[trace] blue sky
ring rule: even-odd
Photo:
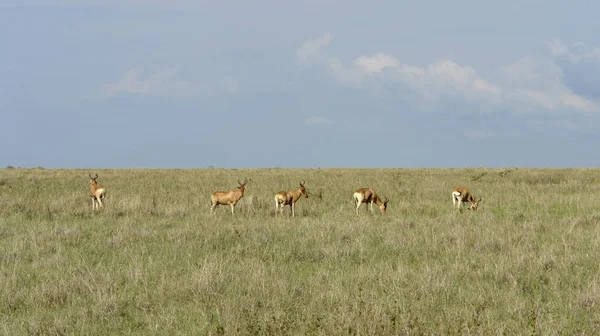
[[[0,166],[67,168],[332,167],[598,167],[600,163],[600,57],[600,24],[597,19],[600,3],[577,1],[377,1],[306,1],[12,0],[0,0],[0,113],[3,127],[0,133]]]

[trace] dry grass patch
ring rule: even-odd
[[[94,213],[90,207],[88,170],[0,169],[0,287],[0,321],[3,334],[429,334],[595,334],[600,332],[599,288],[600,232],[600,171],[592,169],[281,169],[97,170],[108,193],[102,209]],[[309,197],[296,203],[296,218],[275,217],[274,193],[306,180]],[[386,216],[363,209],[355,215],[352,193],[361,187],[371,187],[390,199]],[[246,177],[252,179],[232,218],[229,207],[219,207],[210,215],[210,193],[216,190],[229,190]],[[460,214],[452,207],[451,190],[463,185],[483,200],[478,211]]]

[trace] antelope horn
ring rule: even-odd
[[[305,182],[305,179],[304,181],[300,183],[300,186],[304,186]]]

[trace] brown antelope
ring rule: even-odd
[[[469,205],[468,210],[472,210],[477,211],[478,205],[482,200],[481,196],[478,201],[468,190],[467,188],[455,188],[452,193],[453,205],[458,208],[459,212],[461,212],[463,202],[470,202],[470,207]]]
[[[386,198],[384,202],[381,198],[380,198],[372,188],[362,188],[353,193],[356,208],[356,212],[358,215],[358,210],[362,203],[370,203],[370,207],[371,213],[373,210],[373,203],[377,204],[382,214],[385,214],[387,209],[387,204],[389,203],[389,199]]]
[[[305,181],[300,183],[300,188],[296,190],[288,191],[281,191],[275,194],[275,198],[276,210],[275,214],[277,214],[278,209],[281,215],[283,215],[283,211],[286,205],[290,205],[291,207],[292,217],[296,216],[295,215],[295,204],[300,198],[303,194],[308,199],[308,194],[304,185]]]
[[[101,185],[97,183],[96,179],[98,178],[98,174],[95,174],[95,177],[92,177],[90,173],[89,175],[90,179],[90,195],[92,199],[92,210],[99,209],[99,207],[103,207],[102,200],[104,200],[106,193],[106,192],[105,188]]]
[[[231,209],[232,215],[234,214],[234,209],[237,202],[243,197],[248,181],[246,178],[243,183],[238,180],[238,190],[226,191],[227,192],[221,191],[217,191],[211,194],[211,214],[214,209],[217,205],[230,205]]]

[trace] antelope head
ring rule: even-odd
[[[308,194],[306,189],[304,185],[305,183],[305,181],[304,181],[300,183],[300,190],[305,197],[306,198],[308,198]]]
[[[386,199],[381,202],[384,202],[380,205],[380,209],[383,215],[384,213],[385,215],[387,208],[387,206],[389,202],[389,200],[386,196],[385,198]]]
[[[244,182],[240,182],[238,179],[238,185],[239,183],[238,189],[243,192],[245,189],[246,187],[247,189],[246,184],[249,182],[248,179],[244,179]]]
[[[472,210],[476,211],[480,202],[482,201],[482,199],[480,196],[479,200],[472,202],[470,206],[469,205],[468,210]]]
[[[98,178],[98,174],[95,174],[95,178],[94,176],[93,178],[91,174],[89,174],[90,180],[90,184],[92,185],[96,185],[97,183],[96,179]]]

